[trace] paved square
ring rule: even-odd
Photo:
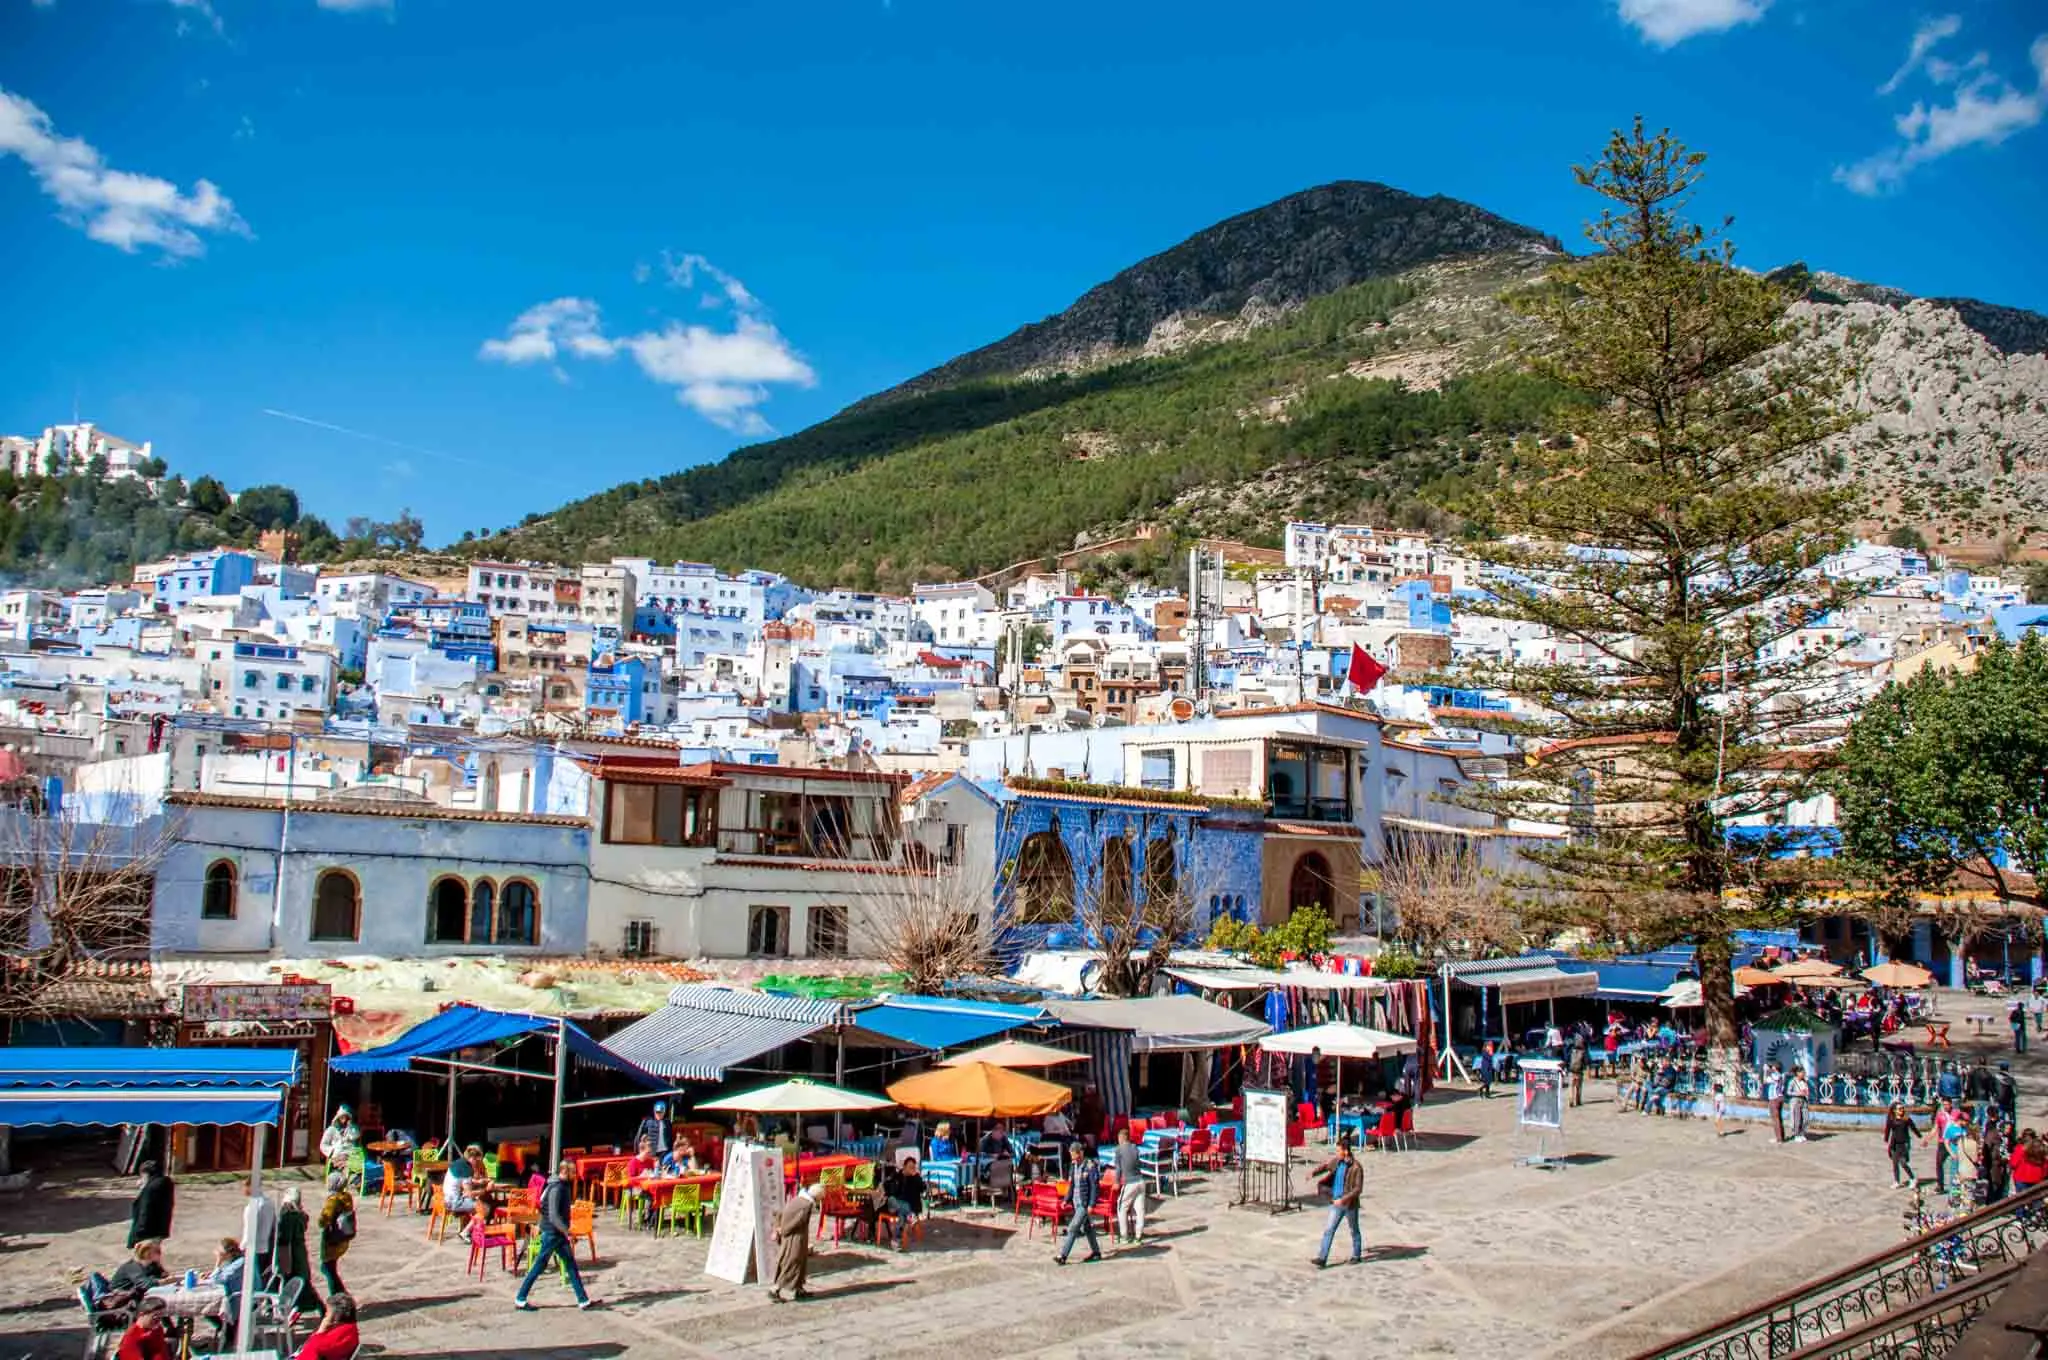
[[[620,1230],[600,1217],[600,1264],[586,1275],[604,1308],[579,1314],[555,1279],[536,1288],[537,1315],[511,1311],[512,1280],[491,1266],[483,1283],[464,1275],[465,1246],[424,1243],[425,1219],[368,1212],[342,1273],[362,1304],[366,1354],[560,1360],[618,1356],[828,1356],[896,1360],[967,1356],[1244,1355],[1619,1356],[1897,1239],[1901,1212],[1874,1132],[1779,1146],[1753,1125],[1717,1140],[1707,1123],[1618,1114],[1604,1083],[1567,1117],[1568,1168],[1543,1172],[1514,1164],[1534,1143],[1513,1128],[1514,1101],[1442,1092],[1422,1110],[1423,1144],[1411,1152],[1368,1155],[1364,1224],[1370,1260],[1317,1272],[1309,1263],[1326,1214],[1230,1208],[1236,1176],[1189,1177],[1183,1194],[1154,1204],[1155,1242],[1095,1264],[1055,1267],[1044,1229],[1031,1236],[1006,1212],[950,1211],[908,1256],[827,1244],[813,1265],[814,1301],[777,1307],[762,1292],[705,1278],[703,1243]],[[82,1346],[72,1286],[86,1268],[110,1269],[120,1258],[132,1181],[89,1175],[0,1200],[0,1358],[77,1356]],[[239,1187],[211,1178],[181,1183],[171,1265],[203,1264],[204,1245],[237,1226]]]

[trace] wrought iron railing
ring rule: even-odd
[[[1949,1220],[1896,1245],[1695,1332],[1642,1353],[1637,1360],[1787,1360],[1795,1356],[1852,1353],[1828,1349],[1831,1339],[1885,1324],[1931,1300],[1989,1276],[1995,1267],[2022,1261],[2048,1242],[2048,1185]],[[1896,1351],[1872,1350],[1854,1354],[1933,1356],[1939,1351],[1910,1349]]]
[[[2011,1261],[1988,1268],[1972,1278],[1863,1325],[1829,1337],[1794,1353],[1785,1360],[1936,1360],[1955,1347],[1971,1324],[2012,1284],[2026,1262]]]

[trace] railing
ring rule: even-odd
[[[1797,1356],[1845,1354],[1832,1346],[1842,1337],[1874,1328],[1888,1335],[1889,1324],[1963,1285],[1989,1277],[1995,1267],[2024,1260],[2048,1241],[2048,1186],[2043,1186],[1950,1221],[1710,1326],[1642,1353],[1636,1360],[1785,1360]],[[1905,1347],[1898,1350],[1858,1350],[1856,1354],[1933,1356],[1942,1352]]]
[[[1964,1332],[2014,1281],[2026,1262],[2012,1261],[1988,1269],[1964,1283],[1942,1291],[1909,1306],[1795,1352],[1785,1360],[1821,1360],[1825,1357],[1855,1357],[1859,1360],[1933,1360],[1948,1353],[1960,1341]]]

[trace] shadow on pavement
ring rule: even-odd
[[[1427,1246],[1414,1245],[1386,1244],[1370,1246],[1363,1256],[1366,1264],[1417,1259],[1427,1254],[1429,1250]]]
[[[488,1349],[454,1351],[443,1349],[420,1351],[382,1347],[373,1342],[363,1344],[361,1355],[391,1357],[432,1357],[436,1360],[601,1360],[622,1355],[626,1348],[622,1343],[604,1342],[520,1348],[493,1347]]]
[[[1584,1152],[1578,1152],[1565,1155],[1557,1159],[1565,1164],[1575,1166],[1595,1165],[1612,1160],[1612,1155]]]
[[[863,1295],[890,1291],[912,1283],[906,1279],[890,1279],[846,1284],[826,1290],[811,1289],[807,1290],[808,1299],[803,1301],[831,1302]]]
[[[359,1320],[366,1323],[375,1319],[420,1311],[472,1299],[477,1296],[471,1290],[456,1293],[376,1300],[359,1304]]]

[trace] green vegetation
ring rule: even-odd
[[[1422,490],[1441,505],[1522,433],[1538,429],[1562,394],[1548,381],[1509,368],[1475,373],[1427,390],[1347,375],[1345,366],[1418,340],[1392,321],[1422,286],[1409,278],[1370,280],[1313,301],[1235,340],[1068,376],[982,380],[927,394],[867,402],[799,434],[741,451],[719,464],[623,486],[459,551],[574,561],[624,551],[783,571],[808,582],[874,588],[969,575],[1066,551],[1083,530],[1163,515],[1172,527],[1174,499],[1196,488],[1237,483],[1279,467],[1331,465],[1359,472],[1331,513]],[[1278,523],[1229,526],[1256,540],[1276,542]]]
[[[1239,954],[1260,967],[1277,968],[1289,958],[1303,958],[1327,951],[1334,931],[1334,921],[1322,907],[1313,904],[1293,910],[1286,922],[1267,930],[1225,915],[1215,919],[1203,948]]]
[[[1018,791],[1134,802],[1220,809],[1264,811],[1267,804],[1262,800],[1215,796],[1176,790],[1163,790],[1058,779],[1011,776],[1006,781],[1009,787]]]
[[[1995,638],[1970,673],[1924,667],[1909,683],[1889,685],[1857,716],[1829,781],[1836,798],[1845,865],[1872,893],[1874,919],[1893,941],[1909,930],[1920,898],[1962,889],[1988,890],[2003,901],[2034,900],[2035,890],[2008,877],[2016,872],[2037,878],[2048,871],[2048,643],[2031,633],[2016,648]]]
[[[1788,475],[1856,418],[1836,404],[1854,374],[1838,347],[1811,344],[1790,311],[1801,292],[1735,267],[1732,247],[1682,215],[1705,159],[1667,134],[1647,135],[1639,118],[1576,177],[1608,203],[1587,231],[1594,253],[1554,270],[1555,287],[1509,300],[1553,337],[1534,367],[1584,400],[1565,414],[1572,438],[1527,444],[1492,510],[1507,538],[1475,545],[1474,555],[1507,573],[1476,612],[1540,627],[1601,657],[1598,665],[1503,661],[1471,676],[1557,713],[1562,734],[1586,740],[1559,744],[1516,783],[1472,799],[1491,810],[1569,829],[1562,845],[1526,855],[1546,872],[1523,902],[1528,910],[1603,939],[1652,948],[1686,937],[1695,941],[1712,1044],[1724,1052],[1736,1044],[1731,974],[1732,930],[1784,921],[1804,900],[1809,861],[1775,857],[1769,840],[1730,838],[1731,823],[1771,824],[1810,790],[1808,769],[1781,757],[1800,726],[1830,717],[1829,701],[1814,699],[1814,672],[1824,658],[1765,661],[1773,642],[1838,604],[1842,591],[1809,578],[1811,565],[1848,543],[1853,495],[1837,482],[1801,483]],[[1610,642],[1621,635],[1640,641],[1624,656]]]

